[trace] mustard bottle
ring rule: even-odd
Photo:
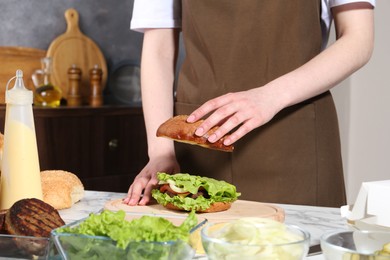
[[[17,200],[27,198],[43,199],[40,175],[40,169],[32,106],[33,102],[33,92],[25,88],[23,80],[23,72],[17,69],[16,76],[8,81],[5,94],[6,110],[4,133],[4,141],[0,185],[0,209],[9,209]],[[15,84],[12,89],[8,89],[8,85],[15,78]]]

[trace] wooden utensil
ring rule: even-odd
[[[216,223],[229,221],[244,217],[261,217],[273,219],[284,223],[285,214],[283,209],[277,206],[271,204],[252,201],[238,200],[232,204],[231,208],[225,211],[212,213],[201,213],[199,216],[208,220],[209,222]],[[118,199],[116,200],[108,201],[103,208],[114,211],[123,210],[128,213],[135,214],[142,214],[162,216],[170,217],[187,215],[189,212],[176,211],[167,209],[161,205],[155,204],[144,206],[132,206],[122,203],[122,199]]]
[[[59,36],[51,43],[47,52],[47,56],[53,58],[53,64],[52,83],[62,89],[64,98],[66,99],[68,92],[68,77],[67,73],[69,68],[74,64],[82,70],[81,83],[81,93],[83,101],[87,102],[90,93],[89,80],[89,70],[97,65],[103,70],[102,81],[102,88],[105,87],[107,79],[107,68],[106,61],[100,49],[93,40],[89,38],[80,31],[78,21],[79,23],[79,13],[74,9],[72,8],[65,11],[65,17],[67,24],[67,29],[65,33]]]
[[[16,69],[21,69],[24,75],[23,77],[26,87],[31,90],[34,90],[34,86],[31,77],[32,73],[36,70],[41,68],[41,58],[44,58],[46,55],[46,51],[41,49],[13,46],[0,46],[0,104],[5,104],[5,90],[8,80],[15,76]],[[14,84],[10,84],[10,88],[12,88]]]

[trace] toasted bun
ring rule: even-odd
[[[194,123],[188,123],[186,120],[188,116],[186,115],[179,115],[172,118],[161,124],[157,131],[156,135],[159,137],[164,137],[172,139],[176,141],[200,146],[211,149],[228,152],[232,152],[235,147],[231,145],[227,146],[223,144],[224,138],[223,137],[213,144],[206,139],[219,128],[216,126],[211,129],[203,136],[199,136],[195,135],[195,131],[201,124],[205,120],[199,120]]]
[[[70,208],[74,204],[84,197],[84,187],[82,183],[78,177],[74,174],[66,171],[60,170],[47,170],[41,172],[41,176],[43,196],[44,201],[52,206],[56,209],[61,209]]]
[[[218,212],[227,210],[231,207],[232,203],[230,202],[214,202],[216,203],[211,204],[209,208],[205,210],[196,210],[196,212],[201,213],[207,213]],[[174,210],[187,211],[170,203],[169,203],[165,205],[166,208]]]

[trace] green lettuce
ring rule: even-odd
[[[241,194],[237,192],[235,186],[222,180],[216,180],[212,178],[197,176],[184,173],[179,173],[171,175],[169,174],[160,172],[157,176],[160,184],[168,183],[170,181],[174,181],[176,187],[186,190],[192,194],[196,194],[201,186],[208,192],[210,198],[205,199],[203,196],[199,196],[195,199],[188,197],[175,196],[171,197],[167,194],[162,192],[158,189],[152,190],[152,196],[156,199],[159,204],[165,205],[169,203],[184,209],[188,211],[193,210],[204,210],[210,207],[211,204],[215,202],[225,202],[229,203],[235,201]]]
[[[92,214],[84,221],[77,226],[73,227],[65,227],[57,229],[56,232],[61,233],[82,234],[92,236],[105,236],[110,238],[116,242],[116,246],[123,249],[127,247],[130,242],[138,242],[142,241],[151,242],[164,242],[181,240],[185,242],[189,241],[190,232],[197,224],[197,218],[194,212],[191,212],[180,226],[176,226],[168,220],[162,217],[145,216],[129,221],[125,220],[125,212],[122,210],[115,212],[105,210],[99,214]]]

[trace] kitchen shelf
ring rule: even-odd
[[[82,106],[76,107],[42,108],[37,107],[33,109],[41,170],[65,170],[76,174],[82,181],[86,189],[91,190],[126,192],[133,179],[147,162],[147,151],[146,134],[142,111],[140,107],[120,106],[109,106],[95,107]],[[5,106],[0,106],[0,131],[4,133]]]

